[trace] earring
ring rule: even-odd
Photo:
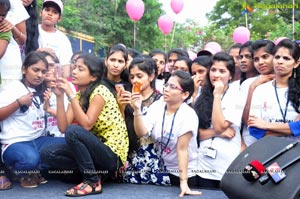
[[[296,69],[294,67],[293,72],[293,78],[296,79]]]

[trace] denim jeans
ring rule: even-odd
[[[65,139],[61,137],[54,137],[42,136],[40,137],[35,139],[31,141],[19,142],[9,145],[7,149],[4,151],[3,156],[3,160],[6,166],[9,168],[13,169],[17,174],[20,173],[25,173],[36,170],[40,170],[47,167],[47,165],[46,165],[41,162],[40,153],[43,149],[48,147],[52,145],[52,144],[65,143]]]
[[[87,180],[91,182],[97,182],[100,176],[104,174],[113,174],[121,165],[120,158],[107,146],[97,137],[92,133],[86,130],[78,125],[71,125],[67,127],[65,134],[66,144],[58,144],[52,145],[44,149],[41,153],[42,160],[48,164],[50,168],[57,169],[73,169],[77,167],[83,175],[84,180]]]

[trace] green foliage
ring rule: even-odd
[[[133,47],[134,43],[134,23],[127,14],[125,7],[127,0],[64,0],[64,9],[63,20],[59,25],[65,28],[67,32],[74,31],[86,34],[94,37],[96,42],[95,49],[96,53],[99,49],[108,47],[118,43],[123,43],[129,47]],[[136,44],[135,48],[140,51],[149,51],[155,48],[162,48],[164,40],[163,35],[157,27],[157,20],[163,12],[161,9],[162,4],[154,0],[144,0],[145,10],[143,17],[136,23]]]
[[[200,26],[198,22],[188,19],[184,24],[175,23],[172,31],[166,37],[159,29],[157,23],[158,18],[164,14],[161,3],[156,0],[143,0],[145,7],[145,11],[143,17],[137,22],[133,22],[127,14],[125,7],[127,0],[63,0],[64,4],[63,20],[58,25],[64,27],[69,34],[72,31],[86,34],[95,38],[95,54],[100,49],[109,47],[117,43],[123,43],[127,46],[133,48],[134,44],[134,23],[136,23],[136,35],[135,48],[142,52],[148,52],[155,48],[164,49],[167,51],[172,48],[182,48],[196,52],[203,48],[205,44],[211,41],[215,41],[219,43],[225,51],[233,44],[232,36],[233,30],[239,26],[246,26],[246,15],[251,35],[251,40],[263,39],[264,38],[273,40],[282,36],[293,38],[292,31],[292,19],[291,8],[278,8],[274,9],[258,8],[264,5],[287,4],[291,4],[290,0],[247,0],[248,4],[254,8],[254,12],[246,14],[242,14],[244,1],[238,0],[219,0],[213,10],[207,14],[210,23],[205,27]],[[295,9],[295,39],[300,39],[300,8]],[[38,1],[38,6],[40,10],[42,6],[42,1]]]
[[[235,28],[239,26],[246,26],[246,19],[247,21],[248,27],[251,33],[251,40],[264,39],[268,39],[273,40],[279,37],[284,36],[293,39],[292,30],[292,2],[288,0],[248,0],[247,2],[254,10],[253,12],[246,14],[242,12],[245,5],[245,1],[235,0],[219,0],[213,10],[213,11],[206,15],[211,23],[208,29],[207,35],[214,35],[217,41],[221,39],[220,43],[223,49],[227,49],[232,43],[232,34]],[[299,30],[300,11],[296,7],[295,12],[295,39],[300,38]],[[296,6],[299,6],[296,0]],[[220,28],[217,31],[216,27]],[[221,33],[226,32],[227,34]]]

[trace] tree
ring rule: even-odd
[[[291,26],[292,22],[291,7],[292,3],[288,0],[276,0],[275,2],[272,0],[264,0],[263,2],[259,2],[255,0],[247,0],[248,5],[254,9],[254,11],[249,13],[243,13],[245,6],[246,1],[234,0],[219,0],[214,8],[212,12],[207,15],[212,24],[214,24],[221,29],[225,29],[229,30],[233,27],[246,26],[246,22],[245,15],[247,15],[248,23],[251,34],[251,38],[252,40],[268,38],[273,40],[277,35],[278,32],[285,33],[285,35],[280,35],[292,38],[292,28]],[[296,24],[295,27],[298,28],[300,15],[299,9],[295,9],[296,12],[295,17]],[[299,33],[294,36],[299,37]],[[291,24],[288,26],[285,24]]]
[[[117,43],[122,43],[129,47],[133,47],[133,29],[134,23],[127,15],[125,7],[127,0],[101,0],[103,1],[95,0],[64,0],[64,7],[63,20],[59,25],[64,27],[68,32],[75,31],[90,35],[94,37],[96,42],[96,51],[101,48],[105,48]],[[140,51],[149,51],[154,48],[158,48],[162,49],[164,39],[157,26],[157,20],[163,12],[161,8],[162,4],[154,0],[144,0],[145,8],[145,12],[142,18],[137,23],[136,49]]]

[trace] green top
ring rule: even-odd
[[[11,36],[12,36],[12,32],[10,31],[6,32],[0,32],[0,40],[5,40],[9,42],[10,42]]]

